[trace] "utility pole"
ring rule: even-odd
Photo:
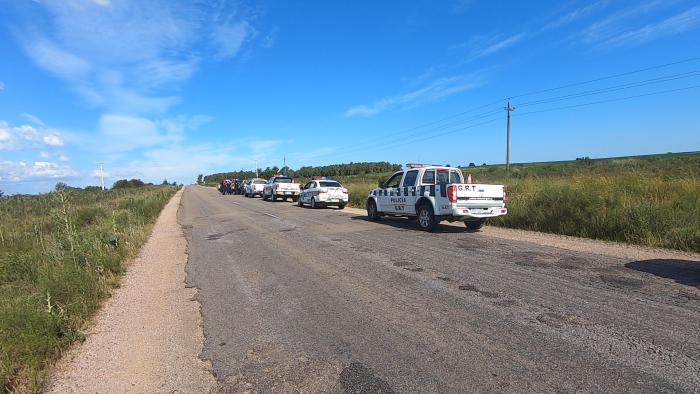
[[[260,177],[259,176],[258,171],[258,162],[256,158],[255,163],[255,168],[256,178]]]
[[[506,160],[506,175],[509,176],[510,151],[510,136],[511,112],[515,110],[511,105],[510,99],[508,98],[507,107],[503,108],[507,111],[507,137]]]
[[[287,169],[286,168],[286,156],[284,156],[283,161],[283,170]]]
[[[101,190],[103,191],[105,190],[104,181],[104,165],[103,163],[99,163],[99,168],[101,180]]]

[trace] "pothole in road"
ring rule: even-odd
[[[622,276],[606,274],[602,274],[598,277],[604,282],[619,288],[625,288],[636,289],[640,288],[644,286],[644,282],[639,279]]]
[[[478,287],[471,284],[464,284],[458,286],[458,289],[464,291],[469,291],[477,293],[482,296],[486,298],[498,298],[499,294],[494,292],[484,291],[480,290]]]
[[[421,267],[403,267],[403,269],[413,272],[422,272],[425,270]]]

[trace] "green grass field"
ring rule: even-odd
[[[511,174],[507,177],[504,165],[482,166],[462,168],[464,173],[471,173],[475,182],[507,185],[509,192],[509,215],[490,221],[491,225],[606,240],[619,241],[642,245],[700,252],[700,152],[686,153],[604,159],[588,159],[564,162],[517,164],[511,165]],[[350,191],[350,206],[364,208],[368,191],[375,187],[380,179],[386,179],[390,173],[338,177]]]
[[[46,378],[47,369],[73,342],[82,338],[82,331],[113,287],[118,286],[120,276],[125,269],[124,262],[136,256],[149,235],[153,224],[163,207],[178,189],[174,186],[147,186],[143,187],[108,191],[69,189],[36,196],[16,196],[0,198],[0,385],[5,392],[19,391],[36,392],[41,390]]]

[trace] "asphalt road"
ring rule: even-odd
[[[222,196],[212,188],[186,187],[178,217],[188,239],[188,284],[199,289],[197,297],[202,306],[205,341],[202,358],[210,360],[223,391],[297,392],[575,392],[700,392],[700,261],[630,261],[470,233],[459,227],[442,225],[436,233],[421,232],[407,219],[388,219],[373,224],[357,213],[328,209],[316,210],[237,196]]]

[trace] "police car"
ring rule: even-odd
[[[298,206],[303,207],[306,203],[312,208],[316,208],[330,206],[336,206],[340,209],[344,209],[348,202],[349,195],[347,189],[343,187],[340,183],[328,177],[313,177],[311,181],[304,185],[301,190],[298,201]]]
[[[395,173],[386,181],[380,182],[379,187],[370,191],[366,203],[368,218],[373,221],[379,220],[382,216],[399,216],[416,218],[420,228],[431,232],[440,221],[463,221],[468,229],[479,230],[489,218],[507,214],[507,195],[506,186],[500,185],[472,184],[470,174],[465,183],[463,173],[456,167],[420,164],[407,164],[406,169]]]
[[[280,199],[287,201],[288,198],[291,198],[293,202],[297,202],[300,190],[300,185],[294,181],[294,179],[286,175],[277,174],[270,178],[264,186],[262,196],[264,200],[269,200],[276,201]]]

